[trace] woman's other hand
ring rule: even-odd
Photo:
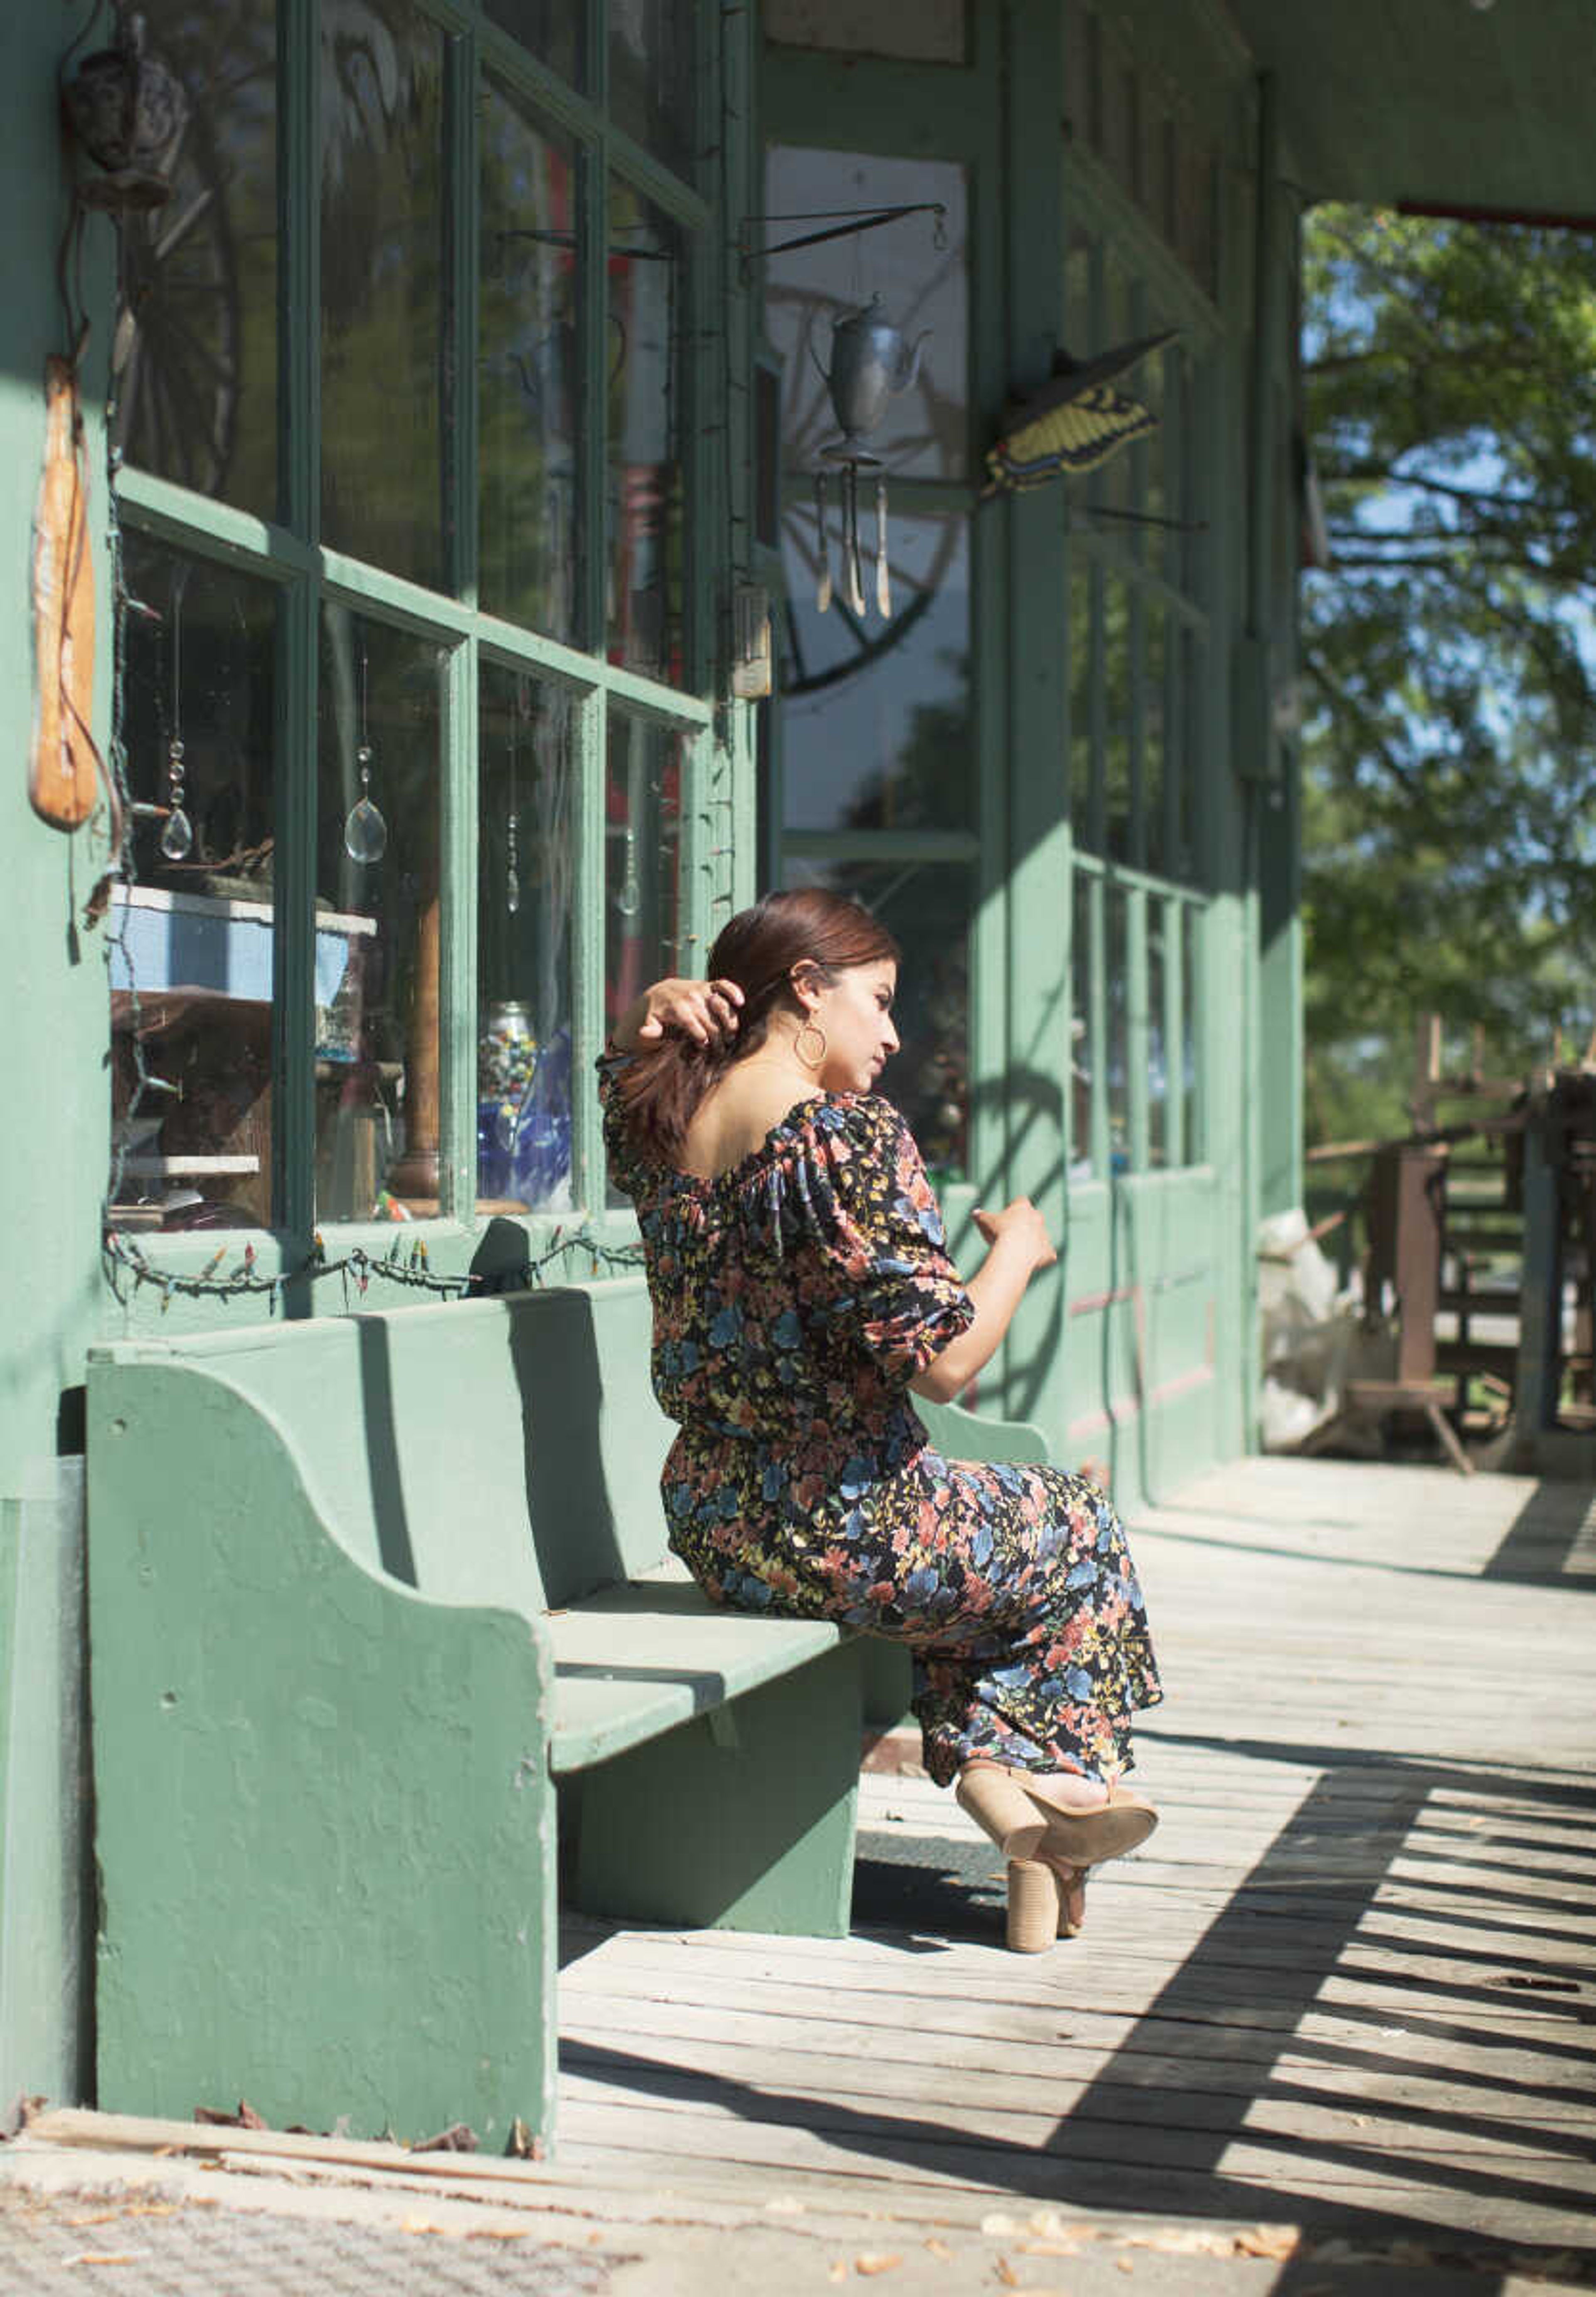
[[[736,983],[725,979],[704,981],[670,976],[654,984],[627,1009],[615,1028],[614,1042],[623,1052],[658,1043],[670,1029],[707,1046],[720,1043],[736,1034],[744,995]]]
[[[1031,1272],[1056,1264],[1057,1255],[1039,1210],[1029,1198],[1020,1197],[996,1213],[976,1207],[972,1215],[976,1229],[990,1248],[1002,1241],[1006,1248],[1023,1254]]]

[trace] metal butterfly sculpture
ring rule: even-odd
[[[1124,446],[1156,428],[1156,417],[1137,399],[1114,387],[1115,379],[1174,339],[1178,330],[1172,329],[1115,348],[1087,362],[1077,362],[1060,350],[1055,357],[1053,379],[1031,398],[1009,403],[1004,432],[989,449],[985,459],[989,478],[982,497],[1031,488],[1059,476],[1092,472]]]

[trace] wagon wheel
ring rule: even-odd
[[[112,379],[117,402],[115,441],[126,461],[210,496],[221,492],[234,448],[241,349],[237,279],[225,176],[211,131],[197,106],[160,163],[173,190],[166,205],[126,215],[122,223],[120,296],[112,356]]]
[[[827,523],[834,575],[837,568],[838,493],[835,465],[827,465],[822,450],[839,438],[827,386],[812,354],[823,350],[823,326],[838,310],[835,294],[784,285],[769,291],[769,307],[784,314],[796,347],[786,363],[781,426],[784,472],[781,514],[781,549],[790,576],[786,616],[787,663],[781,690],[790,696],[812,695],[842,684],[901,644],[929,608],[958,547],[959,528],[955,519],[941,522],[928,568],[911,574],[897,558],[891,564],[895,607],[890,621],[855,614],[836,583],[829,612],[844,635],[840,655],[834,638],[824,666],[807,662],[794,591],[812,601],[822,563],[822,547],[814,498],[814,473],[826,468],[831,478]],[[892,443],[886,475],[891,489],[892,466],[963,423],[961,412],[946,408],[924,369],[912,387],[918,421]],[[873,491],[868,472],[861,480],[861,529],[873,535]]]

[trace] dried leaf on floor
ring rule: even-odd
[[[1019,2277],[1008,2258],[1000,2258],[997,2262],[996,2270],[999,2280],[1007,2287],[1016,2288],[1021,2285]]]
[[[955,2252],[939,2238],[933,2236],[926,2239],[924,2245],[927,2252],[940,2261],[946,2262],[952,2261]]]
[[[269,2125],[242,2098],[235,2112],[202,2107],[194,2109],[192,2118],[196,2123],[206,2126],[245,2128],[257,2131],[266,2130]]]
[[[69,2255],[61,2261],[65,2266],[117,2266],[143,2262],[143,2253],[135,2252],[104,2252],[85,2251]]]
[[[542,2138],[533,2133],[524,2120],[518,2116],[513,2120],[506,2153],[507,2157],[540,2161],[545,2158]]]
[[[409,2149],[412,2153],[424,2153],[436,2152],[474,2153],[478,2148],[478,2140],[474,2132],[464,2122],[457,2122],[429,2139],[418,2143]]]
[[[846,2260],[836,2260],[827,2269],[827,2279],[834,2284],[841,2284],[849,2278],[850,2269]]]
[[[1272,2227],[1261,2225],[1239,2232],[1233,2237],[1236,2254],[1284,2261],[1294,2256],[1301,2243],[1300,2228],[1295,2226]]]
[[[903,2260],[901,2253],[863,2252],[855,2257],[855,2271],[861,2276],[873,2276],[891,2270],[901,2265]]]

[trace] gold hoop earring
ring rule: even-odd
[[[796,1033],[794,1041],[794,1054],[801,1063],[812,1073],[818,1074],[826,1058],[827,1041],[825,1034],[817,1023],[810,1019],[803,1024]],[[812,1057],[802,1050],[803,1040],[811,1035],[819,1040],[819,1050]]]

